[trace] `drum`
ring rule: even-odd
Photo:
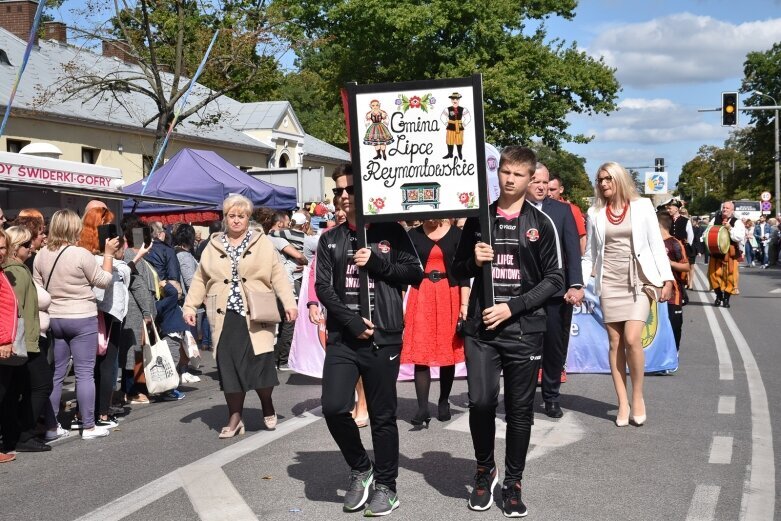
[[[704,237],[706,245],[710,254],[718,256],[723,256],[728,253],[730,245],[730,234],[728,229],[721,225],[711,225],[706,228]]]

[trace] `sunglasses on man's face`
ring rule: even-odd
[[[337,187],[332,189],[334,196],[338,197],[342,196],[343,192],[346,191],[348,195],[354,195],[354,185],[349,185],[345,187]]]

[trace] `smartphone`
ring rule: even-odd
[[[147,226],[142,227],[132,228],[132,233],[133,247],[137,248],[141,248],[142,243],[146,248],[150,245],[152,241],[151,234],[151,228]]]
[[[117,228],[115,224],[106,224],[97,226],[99,245],[99,251],[101,252],[105,251],[105,245],[107,240],[112,239],[118,237]]]
[[[324,220],[321,220],[318,224],[318,228],[322,229],[326,229],[328,226],[328,221]]]

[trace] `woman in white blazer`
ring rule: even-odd
[[[595,205],[588,210],[589,220],[588,241],[584,259],[584,275],[595,275],[595,292],[599,297],[610,345],[609,358],[612,376],[618,400],[618,412],[615,422],[618,427],[629,425],[631,411],[633,423],[639,426],[647,420],[643,395],[644,355],[641,339],[642,331],[650,310],[650,298],[647,293],[655,290],[661,303],[672,297],[674,280],[652,202],[639,196],[632,178],[622,166],[609,161],[598,168],[595,186]],[[628,363],[632,384],[631,407],[626,384],[626,367]]]

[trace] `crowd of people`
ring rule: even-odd
[[[564,379],[572,311],[585,299],[584,286],[592,277],[610,342],[607,348],[617,405],[616,427],[643,426],[648,418],[643,389],[645,364],[641,333],[654,301],[666,306],[678,349],[692,267],[699,255],[705,256],[717,305],[730,306],[730,295],[737,293],[738,260],[769,266],[778,255],[779,227],[775,219],[744,223],[735,217],[733,204],[727,201],[712,223],[728,230],[732,249],[721,255],[706,248],[704,222],[689,217],[675,198],[657,208],[639,195],[628,172],[612,161],[599,166],[594,185],[595,202],[586,215],[563,197],[565,186],[527,147],[511,146],[502,151],[499,164],[499,198],[489,207],[491,239],[484,242],[478,217],[373,224],[367,228],[365,246],[359,248],[352,168],[347,163],[334,170],[333,206],[314,204],[291,213],[256,207],[240,194],[224,200],[222,221],[211,223],[205,238],[190,224],[145,223],[135,214],[122,216],[117,233],[104,233],[117,218],[101,201],[90,201],[81,218],[71,210],[60,210],[47,219],[36,209],[24,209],[9,223],[0,212],[0,388],[2,443],[0,462],[13,461],[16,452],[52,450],[49,443],[78,431],[84,440],[108,436],[128,407],[186,398],[178,387],[151,394],[143,379],[144,348],[160,331],[182,384],[200,381],[190,345],[213,351],[228,412],[219,439],[244,435],[243,409],[247,392],[258,394],[266,430],[278,424],[272,394],[288,364],[302,286],[309,288],[308,319],[326,329],[327,342],[322,381],[322,410],[329,431],[351,471],[342,509],[379,517],[400,507],[396,486],[399,455],[396,382],[401,363],[413,365],[417,410],[408,421],[421,429],[429,426],[432,368],[438,369],[437,421],[451,420],[450,399],[457,364],[465,362],[476,473],[467,506],[478,511],[490,509],[500,479],[494,454],[495,418],[503,375],[507,431],[504,476],[501,481],[502,509],[508,518],[527,515],[521,490],[538,384],[545,413],[553,419],[562,417],[559,392]],[[75,377],[76,415],[64,425],[63,383],[72,370]],[[369,426],[375,453],[372,461],[363,445],[358,429]],[[362,273],[368,273],[369,309],[362,308]],[[12,364],[20,338],[28,355],[20,363]]]

